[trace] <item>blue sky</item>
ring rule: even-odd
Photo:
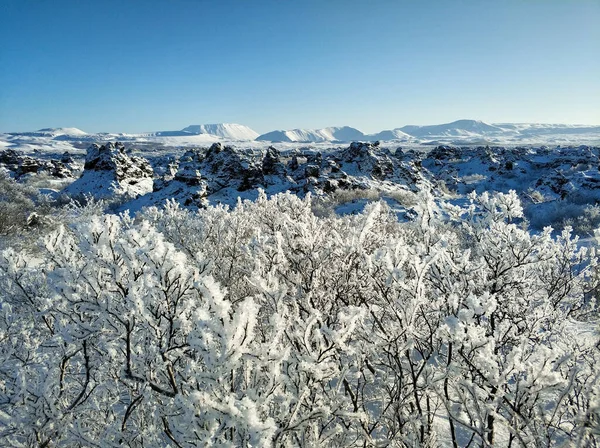
[[[435,124],[467,117],[492,122],[538,122],[600,124],[600,0],[408,1],[370,0],[273,1],[109,0],[85,1],[38,0],[0,0],[0,131],[22,131],[48,127],[77,127],[87,131],[135,132],[180,129],[190,124],[235,122],[248,125],[260,133],[278,129],[351,125],[368,133],[411,124]]]

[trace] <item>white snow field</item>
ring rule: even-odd
[[[247,140],[253,140],[257,138],[259,134],[247,126],[236,124],[230,124],[226,123],[224,124],[192,125],[185,128],[182,131],[194,134],[205,134],[214,135],[229,140],[238,140],[242,141]]]
[[[391,130],[385,130],[372,134],[367,134],[349,126],[330,127],[319,129],[301,129],[272,131],[261,135],[245,125],[227,123],[215,124],[191,125],[177,131],[154,131],[136,134],[120,133],[87,133],[76,128],[51,128],[30,132],[20,132],[0,134],[0,145],[25,151],[32,151],[33,149],[53,151],[81,149],[86,142],[98,142],[117,141],[158,145],[170,147],[191,147],[219,142],[240,144],[242,142],[249,147],[261,147],[261,144],[278,143],[318,144],[345,143],[360,141],[402,142],[408,144],[429,146],[442,144],[463,145],[559,145],[600,144],[600,125],[532,124],[516,124],[512,123],[490,124],[476,120],[460,120],[447,124],[423,126],[405,126]]]
[[[369,135],[348,126],[258,134],[243,125],[191,125],[179,131],[159,131],[140,134],[90,134],[74,128],[43,129],[35,132],[0,134],[0,446],[291,447],[600,447],[600,142],[600,126],[489,124],[472,119],[434,126],[407,126]]]

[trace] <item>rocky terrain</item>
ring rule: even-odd
[[[0,151],[0,168],[17,180],[40,174],[73,181],[62,192],[74,197],[89,195],[99,199],[118,200],[118,210],[138,210],[145,206],[162,204],[172,198],[187,207],[195,208],[218,203],[234,205],[238,199],[255,199],[261,189],[269,195],[287,191],[303,196],[309,193],[324,198],[336,196],[349,204],[336,210],[340,213],[352,213],[360,210],[368,199],[382,198],[401,208],[407,205],[400,200],[417,191],[420,185],[428,185],[440,200],[461,203],[472,192],[516,190],[526,207],[526,215],[541,228],[545,219],[551,222],[565,218],[576,218],[587,207],[595,207],[600,201],[599,147],[582,145],[569,147],[523,146],[508,147],[439,145],[433,148],[395,147],[383,146],[376,142],[354,142],[342,148],[281,147],[274,145],[263,148],[245,148],[216,142],[209,146],[165,155],[149,154],[147,158],[135,154],[122,143],[93,144],[88,148],[79,179],[77,155],[65,154],[59,159],[22,155],[13,150]],[[345,192],[342,199],[338,192]]]
[[[85,160],[83,175],[62,192],[73,196],[91,195],[99,199],[104,199],[121,196],[134,198],[152,191],[153,179],[153,171],[151,165],[145,158],[128,155],[122,143],[108,143],[104,145],[93,144],[88,150]]]
[[[216,143],[207,149],[198,149],[187,151],[176,161],[172,161],[169,170],[161,177],[155,180],[153,192],[132,201],[125,206],[135,209],[145,205],[156,204],[172,197],[187,206],[200,206],[206,202],[234,204],[238,197],[253,199],[261,188],[268,194],[290,191],[302,196],[309,192],[318,195],[325,195],[340,190],[360,191],[374,188],[383,191],[402,189],[415,189],[417,182],[424,179],[411,160],[401,160],[387,150],[382,149],[372,143],[353,143],[344,150],[323,152],[300,148],[283,152],[273,146],[257,151],[239,149]]]
[[[29,151],[35,149],[63,150],[84,149],[91,143],[104,143],[112,141],[119,141],[138,146],[194,147],[210,145],[215,142],[239,144],[244,141],[244,146],[264,148],[264,144],[274,143],[288,145],[302,143],[314,145],[348,144],[353,141],[388,142],[416,145],[438,146],[442,144],[463,146],[492,145],[496,146],[539,145],[547,144],[560,145],[586,144],[591,145],[600,145],[600,126],[585,125],[523,123],[508,123],[490,124],[479,120],[463,119],[448,123],[433,125],[409,125],[372,133],[365,133],[351,126],[340,126],[312,129],[274,130],[261,135],[249,127],[241,124],[227,123],[191,125],[178,130],[156,131],[137,133],[88,133],[76,128],[47,128],[31,132],[12,132],[0,135],[0,147]]]
[[[13,177],[18,179],[31,174],[47,174],[50,176],[63,179],[74,177],[74,172],[77,168],[74,158],[66,151],[60,159],[43,159],[25,155],[11,149],[0,151],[0,169],[8,173]]]

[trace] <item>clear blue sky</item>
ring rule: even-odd
[[[410,124],[435,124],[467,117],[492,122],[549,122],[600,124],[600,0],[406,1],[399,0],[239,1],[127,0],[0,0],[0,131],[21,131],[49,127],[78,127],[86,131],[133,132],[180,129],[191,124],[233,122],[245,124],[260,132],[298,127],[310,128],[349,124],[368,133]]]

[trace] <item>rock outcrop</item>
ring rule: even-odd
[[[10,172],[13,177],[17,179],[27,175],[40,174],[46,174],[50,176],[63,179],[73,177],[73,161],[67,162],[53,159],[47,160],[20,154],[13,150],[8,149],[0,152],[0,167],[3,167],[6,171]]]
[[[115,196],[121,196],[133,198],[152,192],[153,178],[153,170],[149,162],[145,158],[127,155],[124,144],[110,142],[104,145],[94,144],[88,148],[85,160],[84,171],[81,177],[66,188],[64,192],[73,195],[89,194],[96,198],[109,198]]]
[[[243,191],[264,186],[264,161],[260,162],[251,156],[237,150],[230,146],[224,146],[220,143],[214,143],[210,148],[203,150],[196,149],[187,151],[180,159],[177,169],[172,181],[182,183],[190,187],[205,185],[207,194],[212,194],[224,188],[234,188],[239,191]],[[272,169],[275,169],[276,161],[271,159],[267,164],[272,163]],[[168,181],[161,185],[167,186]]]
[[[533,193],[537,203],[572,199],[592,204],[600,201],[599,149],[586,147],[558,148],[554,149],[525,147],[507,148],[490,146],[464,147],[441,145],[427,151],[423,147],[389,150],[376,143],[355,142],[343,149],[317,150],[310,148],[279,149],[273,146],[263,149],[239,149],[216,142],[209,148],[191,149],[179,157],[156,160],[160,167],[152,190],[152,170],[146,160],[128,155],[121,144],[91,147],[86,158],[84,175],[67,190],[107,196],[117,193],[143,196],[125,203],[123,208],[138,209],[143,206],[161,204],[168,199],[173,199],[188,207],[202,207],[210,203],[235,204],[238,197],[255,199],[260,188],[270,194],[287,191],[302,195],[310,192],[317,195],[333,193],[339,190],[378,190],[384,197],[400,190],[416,191],[420,183],[432,186],[435,195],[457,198],[472,192],[517,190],[525,200]],[[5,164],[15,163],[15,154],[5,153]]]
[[[269,146],[262,160],[262,169],[263,175],[267,176],[272,175],[279,176],[284,175],[286,171],[284,165],[281,161],[281,155],[279,151],[275,148],[273,146]]]
[[[200,170],[206,177],[208,184],[208,190],[209,194],[226,187],[236,188],[239,192],[257,188],[264,186],[264,177],[261,163],[253,157],[249,155],[237,150],[230,146],[224,146],[220,143],[214,143],[208,150],[204,159],[200,165]]]

